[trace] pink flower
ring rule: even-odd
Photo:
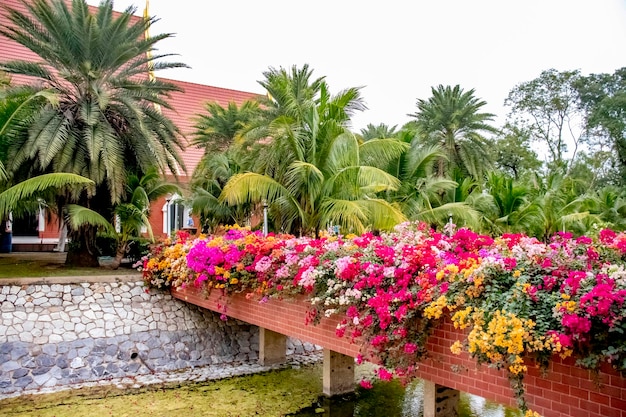
[[[361,380],[359,384],[363,389],[372,389],[373,387],[373,385],[371,381],[367,380]]]
[[[384,334],[380,335],[376,335],[373,339],[372,337],[371,344],[374,346],[378,346],[387,343],[388,339],[386,335]]]
[[[406,343],[404,346],[404,352],[408,354],[412,354],[416,352],[418,348],[419,347],[415,344],[411,343]]]
[[[590,332],[591,326],[591,321],[585,317],[582,317],[575,314],[565,314],[562,319],[562,325],[570,330],[573,334],[578,335]]]
[[[378,368],[377,374],[380,379],[385,381],[389,381],[393,378],[393,374],[391,373],[386,369],[381,367],[382,368]]]
[[[608,245],[613,243],[614,240],[616,236],[616,234],[613,230],[607,229],[602,229],[599,234],[599,238],[601,242]]]

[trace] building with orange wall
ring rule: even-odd
[[[173,110],[163,108],[163,113],[171,119],[186,137],[182,139],[186,146],[182,156],[187,172],[180,175],[179,180],[183,184],[187,183],[203,154],[203,150],[197,147],[189,145],[188,138],[193,131],[194,119],[199,113],[205,113],[204,104],[208,102],[216,102],[225,107],[230,101],[240,105],[246,100],[255,98],[259,95],[254,93],[158,77],[180,87],[184,91],[172,93],[170,101]],[[169,196],[156,201],[151,208],[150,221],[155,236],[164,236],[173,229],[181,228],[187,225],[189,220],[189,210],[176,202],[176,196]],[[15,221],[13,232],[14,236],[26,235],[42,238],[56,238],[59,234],[59,225],[57,219],[49,219],[44,210],[40,210],[39,215],[35,214],[30,218]],[[40,60],[37,56],[29,50],[7,38],[0,36],[0,61],[19,60]],[[20,0],[2,0],[2,6],[27,12]],[[8,19],[5,10],[0,9],[0,26],[8,25]],[[25,77],[14,76],[11,81],[18,83],[27,81]],[[136,20],[143,17],[136,16]],[[66,0],[69,5],[71,0]]]

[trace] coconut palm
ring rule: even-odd
[[[398,187],[398,180],[380,168],[364,164],[363,159],[376,152],[380,161],[387,163],[400,155],[407,146],[396,140],[369,141],[360,146],[356,137],[348,130],[350,118],[354,111],[364,108],[359,89],[351,88],[334,95],[330,94],[328,86],[323,78],[313,79],[311,70],[306,65],[301,69],[270,69],[261,83],[268,91],[272,101],[267,103],[263,121],[247,131],[242,148],[250,156],[245,160],[246,171],[233,176],[224,187],[220,200],[232,204],[268,202],[275,225],[283,231],[305,234],[312,234],[331,225],[340,225],[344,231],[361,232],[367,228],[388,228],[405,218],[398,210],[377,194]]]
[[[428,100],[418,99],[417,103],[418,111],[410,115],[416,119],[415,125],[419,136],[426,144],[438,144],[446,154],[447,158],[439,158],[437,172],[439,176],[449,174],[454,168],[458,168],[465,174],[480,180],[490,166],[488,149],[483,134],[488,133],[495,133],[496,129],[489,124],[494,118],[493,114],[480,112],[487,103],[475,97],[473,89],[465,91],[458,85],[453,87],[440,85],[436,88],[432,88],[432,96]]]
[[[529,199],[531,191],[529,187],[502,173],[493,172],[487,175],[486,188],[486,192],[492,199],[494,209],[485,211],[485,219],[489,226],[491,233],[498,234],[516,232],[526,232],[536,224],[541,221],[541,211],[539,206],[536,201]]]
[[[163,174],[168,171],[176,174],[183,166],[178,152],[182,147],[177,127],[159,111],[159,106],[169,108],[167,101],[170,92],[179,90],[174,84],[147,77],[148,68],[160,69],[184,66],[180,64],[159,61],[168,55],[149,56],[157,42],[171,35],[144,36],[155,19],[133,19],[134,7],[119,13],[113,13],[113,1],[103,0],[96,12],[91,12],[85,0],[73,0],[70,8],[64,0],[34,0],[30,2],[22,1],[27,13],[12,9],[6,10],[10,25],[0,28],[0,34],[28,48],[40,58],[39,62],[19,61],[1,62],[0,68],[8,73],[28,76],[35,80],[30,87],[35,91],[52,90],[58,96],[58,103],[47,103],[36,111],[27,135],[17,135],[11,145],[14,151],[10,156],[9,170],[16,171],[25,165],[37,172],[68,172],[82,175],[96,182],[95,193],[84,193],[81,203],[105,213],[123,198],[127,171],[146,172],[155,165]],[[97,265],[97,254],[94,250],[95,232],[82,229],[69,232],[74,244],[67,257],[67,263]]]
[[[241,171],[239,164],[233,159],[231,151],[212,154],[205,154],[196,168],[191,181],[191,204],[192,212],[200,216],[200,222],[203,226],[203,230],[208,232],[220,225],[229,224],[245,224],[249,219],[251,204],[246,204],[229,206],[218,199],[225,185],[233,175]]]
[[[547,240],[557,232],[562,231],[570,231],[582,235],[586,230],[585,222],[599,222],[596,216],[592,215],[584,206],[584,196],[580,196],[576,191],[577,185],[571,177],[565,175],[560,171],[553,171],[544,178],[537,179],[530,197],[538,204],[541,213],[537,221],[532,223],[529,229],[529,234],[533,235],[542,240]]]
[[[595,226],[606,227],[619,231],[626,230],[626,195],[624,191],[614,186],[607,186],[589,193],[581,197],[582,202],[582,209],[590,212],[596,222]],[[593,221],[588,221],[589,228],[594,226]]]
[[[395,162],[391,164],[390,168],[400,181],[400,188],[387,194],[387,199],[395,204],[408,219],[424,221],[435,227],[443,227],[452,214],[457,220],[463,218],[465,223],[477,223],[476,213],[464,203],[446,203],[442,201],[442,194],[457,187],[457,183],[445,177],[437,177],[433,171],[438,159],[446,156],[438,146],[431,146],[421,147],[417,141],[413,139],[410,149]]]
[[[199,114],[196,120],[194,136],[192,143],[204,149],[204,154],[193,174],[191,184],[191,200],[192,212],[200,216],[200,221],[205,231],[209,231],[222,224],[244,223],[249,215],[250,205],[229,206],[218,200],[224,186],[231,176],[240,171],[240,166],[233,157],[233,152],[228,150],[236,139],[248,126],[250,122],[258,118],[260,113],[259,102],[251,101],[245,101],[239,108],[233,101],[225,108],[216,103],[208,103],[204,106],[208,114]]]

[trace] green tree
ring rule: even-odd
[[[9,176],[5,170],[3,161],[6,161],[11,135],[19,134],[21,127],[25,126],[30,122],[33,112],[42,105],[48,102],[56,104],[57,98],[52,90],[41,90],[34,92],[31,88],[22,86],[11,86],[10,77],[0,71],[0,226],[0,235],[5,235],[5,222],[11,218],[15,219],[29,214],[39,209],[42,202],[47,203],[57,192],[64,192],[70,195],[74,195],[94,184],[91,180],[74,174],[66,173],[53,173],[36,176],[23,181],[16,181],[13,175]]]
[[[378,124],[380,125],[367,124],[366,128],[361,129],[360,133],[364,141],[372,139],[376,139],[391,138],[395,137],[398,133],[396,130],[397,126],[395,125],[391,127],[383,123]]]
[[[237,136],[251,121],[258,117],[260,111],[258,102],[254,101],[246,101],[239,107],[234,102],[230,102],[226,108],[215,102],[205,104],[206,114],[201,114],[197,116],[193,136],[192,144],[200,147],[204,149],[206,154],[225,151],[230,147]]]
[[[191,183],[191,202],[192,212],[199,215],[203,231],[210,232],[220,225],[243,224],[248,222],[252,206],[248,203],[236,205],[229,205],[219,200],[221,194],[224,187],[233,175],[241,172],[241,168],[232,156],[232,152],[227,151],[213,154],[206,154],[195,169]]]
[[[589,193],[584,197],[582,209],[590,212],[593,216],[590,222],[589,229],[596,227],[610,228],[614,230],[626,230],[626,194],[623,189],[613,186],[606,186],[598,190]],[[595,220],[597,224],[592,224]]]
[[[586,113],[580,106],[580,95],[576,86],[580,79],[580,71],[567,71],[559,72],[553,68],[542,72],[538,78],[527,82],[520,83],[510,91],[504,103],[512,109],[509,116],[513,123],[529,131],[532,140],[545,146],[548,153],[548,162],[551,168],[564,167],[567,171],[576,157],[581,145],[587,138],[586,122],[587,118]]]
[[[224,186],[233,175],[241,171],[240,165],[234,157],[234,153],[231,149],[235,142],[249,126],[254,121],[259,119],[261,111],[257,101],[245,101],[239,108],[233,101],[225,108],[216,103],[207,103],[205,107],[207,113],[198,115],[196,121],[193,144],[204,149],[204,154],[193,174],[191,184],[191,200],[192,212],[199,215],[203,230],[208,231],[215,229],[220,224],[246,223],[249,219],[250,209],[250,204],[245,204],[230,206],[218,200]]]
[[[491,197],[493,204],[493,210],[484,212],[491,233],[496,234],[519,232],[526,233],[536,225],[542,221],[541,211],[536,201],[531,198],[531,189],[526,185],[502,173],[493,172],[488,175],[485,187],[487,194]]]
[[[608,139],[607,150],[612,150],[613,156],[609,153],[607,161],[615,161],[621,174],[620,184],[626,184],[626,66],[617,70],[612,74],[593,74],[579,79],[574,85],[578,90],[583,108],[589,113],[587,127],[599,137]]]
[[[497,132],[495,128],[488,123],[493,120],[494,114],[480,112],[487,103],[474,96],[475,90],[464,91],[459,85],[453,87],[440,85],[432,90],[432,95],[428,100],[418,99],[417,104],[418,111],[410,116],[416,119],[415,126],[418,134],[426,144],[438,144],[447,155],[447,159],[441,158],[438,163],[438,176],[449,174],[453,169],[458,168],[465,174],[480,180],[484,174],[490,168],[489,154],[484,134]]]
[[[359,90],[354,88],[347,89],[336,95],[331,95],[324,78],[312,79],[312,71],[306,65],[300,69],[294,66],[291,71],[271,68],[260,83],[270,93],[271,101],[266,104],[265,120],[247,132],[243,148],[249,156],[244,165],[248,170],[233,176],[224,187],[221,198],[229,204],[260,203],[264,200],[270,205],[270,211],[276,227],[284,231],[305,234],[313,234],[330,225],[340,225],[344,231],[362,232],[367,228],[390,228],[405,217],[377,194],[397,187],[400,181],[381,169],[361,162],[376,153],[379,160],[387,163],[397,157],[406,149],[406,145],[395,139],[384,139],[368,141],[360,145],[356,137],[348,130],[351,113],[364,107]]]
[[[149,37],[145,36],[154,19],[133,19],[134,8],[128,8],[121,14],[114,13],[112,0],[103,0],[93,14],[84,0],[73,0],[70,9],[64,0],[22,2],[28,13],[12,9],[6,10],[11,25],[0,28],[0,33],[31,50],[40,58],[40,62],[14,61],[0,63],[0,69],[12,74],[26,75],[35,79],[30,87],[35,91],[52,90],[59,98],[58,104],[48,103],[40,107],[35,114],[27,135],[18,135],[11,146],[15,151],[10,156],[11,163],[7,168],[14,171],[25,165],[39,172],[66,172],[80,174],[96,182],[95,192],[83,193],[80,203],[108,216],[112,213],[112,206],[123,198],[128,171],[145,172],[155,166],[163,173],[169,171],[175,173],[184,168],[178,152],[182,147],[177,127],[159,111],[159,106],[169,108],[167,100],[170,92],[180,90],[174,84],[147,77],[148,68],[156,70],[184,66],[177,63],[162,62],[163,55],[150,56],[157,42],[170,36],[165,34]],[[69,264],[97,265],[94,229],[87,226],[69,231],[72,243],[67,259]]]
[[[393,168],[401,182],[399,189],[388,192],[388,199],[399,207],[409,220],[419,220],[429,223],[434,227],[443,228],[451,217],[464,224],[477,226],[479,222],[479,213],[464,202],[445,201],[445,193],[454,191],[458,186],[457,182],[445,177],[436,176],[435,167],[440,159],[446,157],[445,153],[437,145],[424,147],[420,146],[417,140],[413,140],[410,149],[401,157]]]
[[[491,157],[496,168],[506,174],[512,176],[515,180],[519,180],[527,173],[540,171],[543,164],[537,157],[537,153],[530,148],[530,133],[518,127],[507,124],[499,135],[494,139],[490,147]]]
[[[551,171],[545,178],[537,177],[531,189],[530,200],[539,207],[540,214],[528,227],[528,234],[545,241],[559,231],[569,231],[581,234],[588,230],[584,223],[589,220],[590,212],[584,208],[584,197],[579,193],[580,186],[574,178],[564,175],[563,169]]]

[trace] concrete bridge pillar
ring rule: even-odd
[[[328,349],[324,348],[323,375],[323,394],[330,397],[333,396],[353,392],[355,388],[355,376],[354,371],[355,365],[354,358]]]
[[[284,363],[286,360],[286,348],[287,336],[261,327],[259,329],[259,364],[264,366]]]
[[[424,410],[423,417],[458,417],[458,406],[460,395],[460,391],[424,380],[424,395],[423,400]]]

